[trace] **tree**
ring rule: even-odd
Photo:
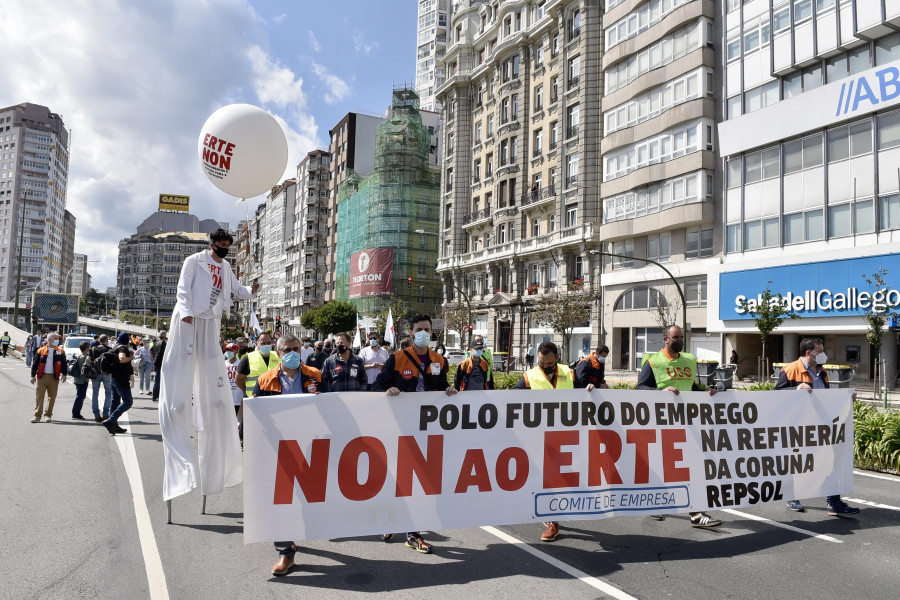
[[[876,272],[871,275],[862,274],[862,278],[871,286],[873,300],[864,316],[867,326],[866,337],[875,354],[875,397],[877,400],[879,393],[878,381],[880,370],[880,349],[882,345],[882,334],[891,315],[884,300],[887,290],[886,281],[887,271],[882,265]],[[882,298],[881,302],[875,301],[878,297]],[[885,374],[881,373],[882,379]]]
[[[599,296],[589,290],[584,290],[583,283],[573,282],[568,285],[566,292],[558,291],[542,295],[534,305],[535,320],[539,323],[546,325],[562,336],[563,342],[561,353],[563,360],[569,362],[568,350],[574,327],[584,325],[590,322],[593,304]]]
[[[469,346],[466,342],[466,335],[464,328],[471,324],[472,315],[469,312],[468,307],[464,304],[458,304],[455,306],[445,307],[443,312],[445,325],[445,331],[454,330],[460,333],[459,343],[463,351]]]
[[[338,300],[327,303],[316,311],[315,324],[315,330],[328,335],[336,334],[342,332],[348,332],[356,327],[357,319],[357,307],[348,301]]]
[[[741,301],[740,306],[743,310],[752,316],[760,336],[762,345],[761,360],[765,362],[766,338],[787,319],[797,319],[802,318],[792,311],[781,294],[773,294],[770,289],[772,281],[769,281],[765,290],[756,300],[752,299]],[[761,382],[765,375],[763,367],[759,376]]]
[[[319,330],[317,326],[317,321],[316,321],[319,308],[309,310],[302,315],[300,319],[301,325],[305,329],[314,331],[314,337],[318,339]]]
[[[665,295],[655,288],[650,287],[650,296],[649,300],[650,306],[648,310],[661,329],[665,330],[665,328],[675,323],[678,316],[678,312],[677,305],[670,305]]]

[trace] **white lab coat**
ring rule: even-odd
[[[195,316],[208,310],[212,289],[212,279],[207,264],[212,258],[206,251],[189,257],[183,266],[178,286],[177,304],[172,316],[168,342],[161,369],[159,420],[163,441],[165,468],[162,497],[167,500],[189,492],[199,484],[204,495],[220,493],[225,488],[242,482],[242,458],[232,397],[219,340],[221,314],[228,311],[232,294],[244,299],[252,298],[250,290],[237,281],[227,261],[215,264],[222,267],[222,290],[213,308],[213,318],[199,318]],[[197,432],[198,458],[191,439],[192,430]],[[185,316],[195,317],[192,324],[182,321]]]

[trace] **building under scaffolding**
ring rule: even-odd
[[[338,226],[336,268],[336,297],[343,300],[349,299],[356,304],[361,314],[370,316],[386,308],[391,294],[401,298],[408,312],[426,312],[436,315],[441,302],[439,281],[435,274],[437,254],[440,195],[440,171],[429,166],[430,135],[423,125],[419,110],[419,96],[409,85],[394,88],[390,117],[377,127],[374,167],[372,175],[362,178],[352,172],[338,192]],[[377,290],[360,293],[351,289],[351,268],[366,271],[358,253],[374,251],[379,249],[392,249],[392,268]]]

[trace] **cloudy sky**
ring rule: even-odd
[[[90,265],[94,288],[115,285],[117,241],[134,233],[137,225],[156,210],[159,192],[191,195],[191,213],[228,222],[233,228],[246,214],[246,208],[214,187],[202,173],[197,153],[198,134],[207,117],[222,105],[240,102],[259,105],[277,117],[285,131],[290,149],[286,177],[307,151],[328,145],[328,129],[350,110],[382,113],[389,104],[392,84],[415,80],[416,0],[59,0],[0,0],[0,107],[26,102],[44,105],[60,115],[71,132],[69,181],[67,207],[77,218],[76,251],[103,262]],[[265,198],[250,200],[250,211]]]

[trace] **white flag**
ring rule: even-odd
[[[359,321],[359,315],[357,312],[357,317],[356,332],[352,344],[352,348],[361,348],[360,326]]]
[[[251,312],[251,318],[250,325],[255,331],[258,337],[261,332],[260,324],[254,309]]]
[[[389,306],[389,310],[386,323],[386,327],[384,335],[384,340],[388,345],[394,346],[395,342],[395,338],[394,325],[391,308]]]

